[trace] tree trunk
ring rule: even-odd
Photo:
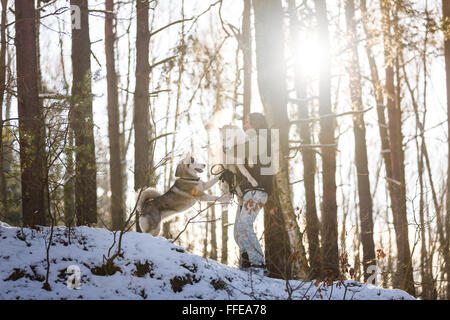
[[[252,48],[251,25],[251,0],[244,0],[244,7],[242,25],[242,36],[241,47],[243,55],[243,70],[244,75],[243,86],[243,122],[247,117],[250,112],[251,108],[251,102],[252,80]]]
[[[120,116],[118,98],[117,76],[115,69],[115,60],[114,53],[115,35],[113,30],[114,8],[114,0],[106,0],[105,5],[106,14],[105,25],[105,47],[107,70],[108,112],[108,129],[110,156],[110,163],[109,167],[110,171],[111,203],[111,208],[112,226],[113,230],[119,230],[123,227],[124,221],[124,215],[123,190],[121,166],[120,137],[119,128]]]
[[[13,133],[8,128],[4,127],[2,142],[2,159],[3,175],[2,179],[5,181],[1,187],[5,189],[2,191],[2,201],[5,205],[4,210],[7,217],[7,221],[10,221],[12,225],[19,225],[21,220],[20,208],[15,204],[16,202],[10,204],[10,201],[16,197],[20,192],[19,182],[15,179],[8,179],[13,173],[13,167],[18,161],[13,150],[14,138]],[[6,92],[4,106],[5,104],[5,119],[11,119],[11,104],[12,96],[11,92]],[[12,60],[11,51],[7,47],[7,64],[10,64]],[[11,68],[8,68],[7,73],[7,78],[10,84],[12,81],[12,72]]]
[[[377,113],[379,125],[379,131],[382,148],[382,153],[385,165],[386,175],[388,179],[392,178],[390,162],[389,139],[385,115],[385,107],[383,95],[383,86],[379,78],[378,69],[372,49],[372,39],[368,39],[366,42],[366,51],[369,63],[374,91],[375,98],[377,106]],[[368,23],[369,16],[367,11],[366,0],[361,0],[361,5],[362,21],[366,36],[368,37],[373,31],[369,30]]]
[[[132,46],[134,45],[131,39],[132,37],[129,32],[127,35],[127,58],[126,83],[126,93],[125,91],[121,107],[122,107],[121,119],[120,128],[121,128],[120,135],[121,164],[123,195],[123,203],[127,204],[128,177],[127,158],[127,154],[130,144],[133,129],[132,127],[128,130],[126,129],[128,113],[129,100],[132,95],[130,92],[130,80],[133,75],[131,74],[132,62],[131,64],[132,56]],[[130,20],[127,27],[129,31],[133,22]]]
[[[427,273],[428,257],[425,241],[425,230],[426,226],[424,216],[424,208],[425,200],[423,175],[424,169],[424,159],[428,175],[435,212],[439,243],[440,243],[439,250],[444,259],[444,264],[448,256],[448,251],[443,252],[445,245],[445,237],[444,228],[441,215],[441,206],[439,203],[438,198],[434,184],[432,174],[426,143],[425,134],[425,119],[427,112],[427,105],[426,101],[427,91],[427,52],[428,30],[427,30],[424,37],[423,62],[424,67],[423,72],[424,81],[423,88],[423,95],[424,99],[423,106],[423,110],[419,111],[419,105],[416,98],[415,92],[410,83],[406,70],[402,51],[400,56],[403,72],[403,77],[411,97],[411,101],[416,121],[416,133],[415,138],[417,153],[418,172],[420,191],[419,209],[421,240],[421,282],[422,288],[421,297],[424,299],[430,299],[433,293],[433,281],[432,274]],[[418,138],[421,137],[421,143],[419,148]],[[424,114],[420,121],[420,113]]]
[[[63,192],[64,214],[64,222],[67,227],[73,226],[76,217],[75,210],[75,191],[74,158],[73,159],[74,151],[74,135],[73,130],[70,125],[67,128],[68,131],[67,135],[67,139],[65,143],[65,148],[64,152],[66,161],[65,162],[65,168],[66,168],[64,180]],[[66,75],[66,71],[64,55],[63,38],[63,34],[60,23],[58,23],[59,38],[60,60],[62,70],[61,70],[64,86],[65,93],[68,97],[70,95],[69,88],[69,84]]]
[[[392,47],[393,44],[391,31],[390,14],[391,9],[388,1],[384,0],[380,0],[383,19],[384,48],[385,60],[386,84],[387,106],[389,123],[388,126],[390,142],[391,165],[393,184],[393,191],[392,206],[396,236],[397,248],[398,252],[396,285],[402,289],[413,295],[415,294],[412,269],[412,262],[410,254],[407,217],[406,208],[406,195],[404,169],[404,155],[402,142],[403,138],[401,130],[401,115],[400,104],[394,83],[394,53]]]
[[[170,220],[168,221],[163,222],[162,234],[164,238],[168,239],[172,237],[170,230],[171,222]],[[167,94],[167,106],[165,123],[165,127],[168,131],[169,125],[169,119],[171,103],[171,94]],[[168,175],[169,169],[169,165],[165,165],[164,168],[164,175],[163,173],[164,181],[164,190],[168,190],[170,187],[169,183],[170,183]],[[165,149],[164,153],[166,157],[167,156],[169,155],[168,146],[169,148],[169,142],[168,137],[167,135],[164,139],[165,141],[164,145]],[[169,88],[171,84],[171,71],[168,72],[166,79],[166,84],[167,88]]]
[[[134,112],[135,144],[135,160],[134,183],[134,188],[137,192],[140,188],[148,187],[150,182],[149,171],[149,153],[150,149],[149,136],[149,76],[150,69],[149,62],[149,42],[150,38],[149,25],[149,4],[148,0],[137,0],[136,22],[137,26],[136,47],[136,85],[134,99],[135,108]]]
[[[270,272],[269,276],[273,278],[288,279],[292,278],[292,264],[290,259],[291,251],[289,236],[286,230],[284,217],[280,209],[279,197],[274,192],[269,198],[264,209],[264,228],[265,250],[265,256],[267,268]]]
[[[372,49],[372,39],[368,39],[366,42],[366,53],[368,58],[372,79],[372,81],[377,109],[378,125],[381,144],[381,153],[384,161],[388,191],[389,191],[390,199],[394,198],[393,179],[392,175],[390,147],[388,127],[386,122],[385,111],[385,106],[383,94],[383,86],[379,77],[377,64]],[[368,37],[374,31],[369,30],[368,23],[369,17],[366,5],[366,0],[361,0],[360,4],[361,4],[362,21],[366,36]]]
[[[4,95],[6,87],[6,57],[7,43],[6,38],[7,6],[7,0],[2,0],[1,3],[2,7],[1,18],[0,34],[1,38],[0,59],[0,197],[1,205],[0,207],[2,211],[4,216],[8,216],[7,193],[7,185],[4,168],[4,161],[3,154],[4,156],[3,135],[3,105]]]
[[[21,181],[22,187],[22,203],[23,225],[45,225],[46,221],[46,216],[44,200],[45,198],[45,184],[44,171],[45,149],[43,131],[44,133],[44,123],[42,117],[42,112],[39,101],[38,92],[37,62],[36,47],[35,9],[33,1],[25,1],[15,0],[16,20],[16,36],[15,40],[16,44],[17,84],[20,144]]]
[[[42,72],[40,64],[41,53],[40,46],[40,34],[41,12],[40,10],[36,10],[36,16],[35,20],[36,30],[36,41],[37,47],[36,45],[37,57],[37,65],[38,73],[37,71],[38,77],[38,89],[39,93],[43,93]],[[42,2],[41,0],[37,0],[36,4],[38,9],[41,6]]]
[[[335,178],[336,168],[336,152],[335,148],[328,147],[322,149],[323,198],[322,231],[323,269],[325,277],[337,278],[339,274],[338,249],[337,212],[336,195],[336,182]],[[331,95],[331,86],[329,36],[326,1],[324,0],[315,0],[316,13],[316,17],[318,25],[318,37],[321,41],[322,49],[322,57],[319,84],[319,91],[320,95],[319,106],[319,114],[322,115],[332,114]],[[320,120],[320,129],[319,140],[321,144],[334,144],[335,119],[331,117]]]
[[[216,260],[217,260],[217,245],[216,226],[216,221],[215,206],[211,206],[210,211],[211,215],[210,219],[211,223],[211,247],[210,258]]]
[[[360,215],[361,233],[361,239],[363,250],[364,281],[371,275],[367,271],[370,265],[376,264],[375,255],[375,250],[373,236],[372,198],[370,190],[370,182],[369,178],[365,123],[363,113],[353,115],[353,125],[355,141],[355,164],[357,169],[358,191]],[[352,105],[352,110],[357,111],[363,110],[361,78],[358,50],[358,43],[356,30],[354,0],[347,0],[345,6],[347,30],[351,52],[351,59],[349,63],[350,89]]]
[[[305,278],[309,273],[309,268],[303,243],[303,236],[300,231],[292,205],[289,181],[289,164],[287,158],[289,147],[288,143],[289,123],[287,115],[287,100],[286,77],[284,50],[283,12],[280,0],[253,0],[255,23],[256,62],[258,78],[258,84],[261,100],[269,123],[273,129],[278,129],[280,134],[279,172],[274,175],[274,201],[269,202],[269,205],[265,207],[265,212],[277,214],[282,214],[282,218],[277,216],[277,221],[284,221],[287,238],[283,236],[278,239],[289,239],[289,246],[292,251],[290,256],[284,263],[293,262],[293,276],[298,276]],[[265,241],[267,246],[273,239],[267,237],[273,233],[266,229]],[[284,270],[291,269],[287,266],[280,265],[277,269]],[[268,260],[269,272],[277,272],[272,267]],[[280,211],[270,205],[278,202]],[[273,248],[269,245],[268,248]]]
[[[149,186],[150,182],[149,171],[149,154],[150,150],[149,135],[149,75],[150,71],[149,60],[149,43],[150,39],[149,24],[149,4],[148,0],[137,0],[136,23],[137,28],[136,43],[136,82],[134,98],[134,132],[135,144],[134,187],[135,191]],[[139,233],[141,231],[139,226],[137,213],[136,215],[136,228]]]
[[[171,147],[171,156],[169,174],[169,186],[172,182],[173,171],[174,165],[173,153],[175,148],[176,134],[178,127],[178,121],[180,114],[180,106],[182,83],[182,76],[185,70],[184,65],[184,59],[187,52],[187,48],[185,38],[185,26],[184,21],[181,26],[181,39],[178,48],[180,52],[180,56],[178,60],[178,75],[176,85],[177,83],[177,88],[176,101],[174,121],[173,129],[173,133]],[[184,0],[181,3],[181,18],[185,20],[184,4]]]
[[[65,168],[66,168],[64,180],[63,192],[64,214],[64,222],[67,227],[71,227],[75,221],[76,214],[75,213],[75,191],[74,158],[73,159],[74,151],[74,135],[73,130],[69,125],[66,130],[68,130],[64,153],[65,155]],[[58,23],[59,38],[60,60],[62,70],[61,70],[64,86],[65,93],[68,97],[70,95],[69,88],[69,84],[66,75],[66,71],[64,55],[63,38],[63,34],[60,23]]]
[[[426,300],[430,298],[432,290],[432,282],[429,276],[427,267],[428,263],[428,256],[426,246],[426,237],[425,230],[426,228],[424,216],[424,186],[423,175],[424,167],[423,154],[424,140],[421,141],[421,145],[419,148],[418,137],[416,139],[417,158],[418,168],[418,172],[420,192],[419,209],[421,244],[420,266],[421,282],[421,298]],[[420,135],[417,133],[417,137]]]
[[[73,77],[72,92],[71,121],[74,132],[75,140],[75,194],[77,225],[89,225],[97,222],[96,165],[92,105],[91,76],[91,65],[90,61],[91,49],[89,31],[89,19],[88,4],[86,0],[71,0],[69,4],[78,6],[80,9],[80,29],[72,28],[72,63]]]
[[[63,191],[64,195],[64,213],[65,225],[69,227],[72,226],[76,216],[75,211],[75,199],[74,195],[75,187],[74,164],[73,157],[73,138],[73,130],[69,127],[68,137],[67,146],[65,151],[66,159],[66,179],[64,185]]]
[[[221,209],[221,229],[222,233],[221,240],[221,263],[226,265],[228,262],[228,226],[229,228],[228,221],[228,206],[222,204]]]
[[[203,252],[202,257],[204,258],[208,258],[208,241],[209,227],[209,223],[205,223],[205,235],[203,241]],[[209,219],[209,210],[206,210],[206,221],[210,220]]]
[[[46,92],[45,84],[42,77],[41,62],[40,37],[41,15],[41,10],[36,9],[35,25],[36,33],[37,68],[38,86],[38,95]],[[51,213],[49,207],[50,203],[49,199],[50,195],[48,176],[49,167],[48,169],[45,159],[44,170],[43,174],[45,178],[44,197],[44,211],[50,215]],[[42,116],[44,123],[43,135],[45,138],[47,133],[45,126],[45,116],[44,112]],[[37,8],[40,8],[42,4],[42,0],[37,0]],[[41,110],[44,110],[43,100],[39,100]]]
[[[308,242],[309,259],[311,268],[311,278],[317,278],[321,276],[321,262],[319,236],[320,227],[317,214],[316,203],[315,183],[316,163],[315,153],[314,149],[304,148],[301,149],[304,171],[304,184],[306,203],[306,210],[305,214],[306,220],[306,231]],[[304,119],[309,117],[308,107],[307,102],[301,102],[307,98],[306,91],[306,84],[301,72],[301,67],[296,45],[299,41],[299,23],[296,10],[295,0],[288,0],[289,7],[290,35],[291,52],[294,60],[294,66],[295,86],[296,96],[299,101],[297,106],[298,110],[299,118]],[[299,135],[303,144],[312,144],[310,123],[301,123],[298,128]]]
[[[444,50],[445,63],[446,77],[447,99],[447,110],[449,117],[450,115],[450,35],[448,30],[445,35]],[[448,168],[446,202],[446,240],[444,252],[449,253],[450,251],[450,157],[448,157]],[[447,299],[450,299],[450,258],[447,257],[445,266],[447,278]],[[450,19],[450,4],[448,0],[442,0],[443,11],[443,15],[444,19]],[[448,122],[448,131],[450,134],[450,117]],[[448,140],[448,149],[450,154],[450,137]]]

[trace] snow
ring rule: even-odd
[[[108,256],[108,252],[114,241],[114,233],[105,229],[84,227],[71,228],[69,241],[69,229],[65,227],[55,227],[49,256],[51,261],[49,276],[50,291],[43,289],[45,281],[47,264],[46,253],[47,244],[50,237],[50,227],[40,227],[33,229],[12,227],[0,221],[0,299],[165,299],[225,299],[286,299],[290,296],[286,290],[286,281],[252,274],[188,253],[181,247],[173,244],[165,238],[132,232],[125,233],[122,240],[123,254],[115,260],[115,265],[120,269],[112,275],[106,276],[93,274],[93,269],[102,265],[104,256]],[[289,281],[289,286],[296,289],[292,294],[292,299],[340,300],[345,299],[370,300],[415,299],[404,291],[395,289],[385,289],[352,281],[335,282],[332,287],[322,283],[293,281]],[[79,267],[81,279],[79,289],[70,289],[67,284],[70,275],[66,269],[72,265]],[[117,250],[115,245],[110,252],[111,256]]]

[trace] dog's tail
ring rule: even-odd
[[[145,202],[153,199],[160,196],[161,195],[156,189],[152,188],[147,188],[140,193],[139,199],[137,204],[136,209],[138,212],[142,212],[142,207]]]

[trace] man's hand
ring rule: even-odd
[[[230,185],[231,185],[233,178],[233,172],[227,169],[224,169],[220,175],[220,181],[228,183]]]

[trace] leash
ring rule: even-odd
[[[220,177],[220,181],[227,183],[229,190],[230,193],[233,194],[238,195],[235,184],[234,183],[236,175],[233,172],[226,169],[223,164],[215,164],[211,167],[210,171],[211,175],[223,175]],[[214,167],[218,167],[220,166],[222,170],[218,172],[213,172]]]
[[[211,166],[210,170],[210,174],[215,176],[221,174],[226,170],[223,164],[215,164]],[[220,166],[222,170],[220,172],[214,173],[213,170],[216,166]]]

